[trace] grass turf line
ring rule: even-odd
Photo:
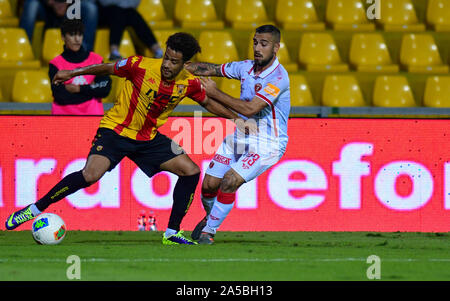
[[[30,231],[0,231],[0,281],[24,281],[33,280],[62,281],[67,280],[66,272],[71,263],[65,262],[69,255],[78,255],[81,261],[81,281],[117,281],[231,281],[299,281],[303,280],[322,281],[367,280],[366,272],[370,264],[365,261],[369,255],[378,255],[381,260],[381,280],[450,280],[450,233],[386,233],[364,232],[219,232],[216,236],[216,243],[211,246],[164,246],[161,242],[162,232],[125,232],[69,231],[61,245],[51,246],[37,245],[32,239]]]

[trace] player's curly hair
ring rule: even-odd
[[[197,53],[201,52],[201,48],[198,43],[198,42],[191,34],[183,32],[179,32],[172,35],[168,38],[166,42],[166,46],[177,52],[181,52],[183,56],[183,61],[188,61]]]

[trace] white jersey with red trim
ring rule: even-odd
[[[283,66],[279,63],[278,59],[275,59],[271,66],[258,75],[254,75],[254,60],[248,60],[228,63],[221,66],[222,75],[230,79],[240,80],[241,88],[240,99],[247,101],[251,101],[255,96],[269,104],[263,110],[251,117],[257,122],[259,127],[258,140],[271,141],[270,146],[277,146],[278,150],[284,152],[288,141],[287,125],[290,109],[290,86],[288,73]],[[246,117],[241,115],[242,119],[247,119]]]

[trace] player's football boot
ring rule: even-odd
[[[22,224],[35,218],[35,216],[31,211],[30,206],[32,205],[28,205],[28,206],[22,209],[15,212],[9,216],[5,224],[6,225],[6,229],[11,230],[15,229],[16,228]]]
[[[203,229],[206,226],[207,222],[207,216],[205,216],[196,226],[192,232],[191,234],[191,238],[194,240],[198,240],[199,239]]]
[[[182,244],[191,245],[195,245],[198,243],[193,241],[192,241],[185,237],[184,238],[183,232],[182,230],[168,237],[167,238],[163,232],[163,236],[162,243],[165,245],[178,245]]]
[[[214,243],[214,234],[209,233],[205,232],[202,232],[198,241],[198,244],[206,244],[210,245]]]

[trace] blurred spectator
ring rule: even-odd
[[[26,30],[30,42],[32,41],[36,20],[41,20],[45,22],[45,29],[50,28],[59,28],[65,18],[67,7],[72,4],[66,3],[66,0],[25,0],[20,20],[19,26]],[[98,19],[98,9],[95,0],[81,0],[81,5],[80,10],[83,23],[85,27],[85,32],[83,46],[87,51],[91,51],[93,48]]]
[[[124,31],[127,26],[131,26],[135,31],[137,35],[141,40],[153,53],[155,58],[162,58],[163,53],[152,31],[137,10],[140,0],[98,0],[99,4],[99,8],[100,24],[109,28],[110,30],[110,60],[116,60],[122,58],[122,57],[119,51],[119,47],[122,37]]]
[[[104,115],[102,99],[108,95],[111,89],[111,80],[109,76],[101,76],[85,75],[73,78],[62,85],[51,85],[54,99],[52,106],[52,114],[57,115]],[[82,45],[83,38],[84,26],[80,19],[76,19],[71,20],[65,19],[61,27],[62,38],[65,44],[63,53],[49,62],[49,76],[51,81],[58,70],[70,70],[94,64],[99,64],[103,62],[103,58],[99,55],[93,52],[86,51]]]

